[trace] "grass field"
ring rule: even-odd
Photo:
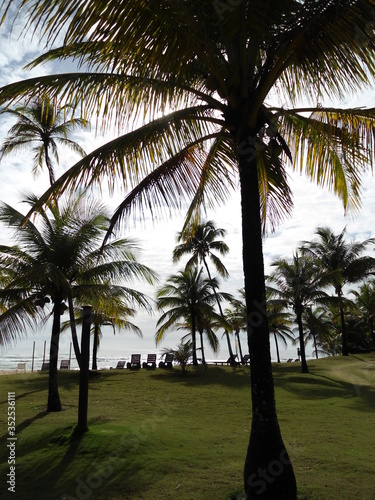
[[[89,431],[81,439],[71,440],[70,436],[77,421],[78,372],[59,372],[60,393],[63,406],[62,413],[45,414],[48,375],[43,373],[3,375],[0,380],[0,445],[2,498],[47,500],[54,499],[159,499],[198,500],[242,498],[242,471],[250,430],[250,405],[249,368],[211,367],[206,372],[202,367],[190,370],[184,378],[179,369],[131,372],[127,370],[100,372],[90,379],[89,400]],[[279,419],[282,433],[296,473],[300,500],[366,500],[375,499],[375,354],[332,358],[309,362],[310,374],[302,376],[298,363],[273,365]],[[16,392],[16,495],[6,491],[9,450],[7,446],[7,394],[10,390]]]

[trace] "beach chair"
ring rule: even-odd
[[[156,369],[156,354],[148,354],[146,362],[143,362],[143,368],[148,369]]]
[[[41,371],[49,371],[50,363],[48,362],[43,362],[42,364]]]
[[[250,364],[250,356],[251,355],[248,354],[244,355],[242,359],[242,363],[243,365]]]
[[[226,364],[234,367],[237,366],[241,365],[240,364],[237,360],[236,362],[237,354],[234,355],[229,357],[227,361],[226,360]]]
[[[60,369],[60,370],[63,369],[69,370],[70,368],[70,360],[61,360]]]
[[[21,371],[26,372],[26,362],[21,362],[17,364],[17,371]]]
[[[172,353],[167,353],[165,356],[164,363],[162,360],[159,364],[159,367],[162,368],[173,368],[173,364],[174,356]]]
[[[125,367],[125,360],[119,360],[117,364],[116,369],[124,369]]]
[[[127,368],[130,369],[140,369],[141,367],[141,355],[139,354],[132,354],[131,359],[131,361],[127,363]]]

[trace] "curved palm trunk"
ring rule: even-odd
[[[276,333],[274,331],[274,337],[276,350],[277,356],[277,362],[279,363],[281,362],[280,358],[278,342]]]
[[[265,306],[266,301],[260,211],[259,193],[254,146],[249,145],[247,152],[245,147],[239,148],[240,157],[239,166],[241,197],[243,248],[243,259],[247,313],[247,328],[250,359],[252,406],[252,421],[250,437],[244,469],[244,486],[248,499],[259,498],[270,500],[295,500],[297,496],[294,472],[282,439],[277,417],[273,383],[268,324]]]
[[[97,370],[97,353],[99,337],[99,325],[97,324],[95,324],[94,329],[93,348],[92,371],[93,370]]]
[[[339,307],[341,323],[342,339],[342,355],[344,356],[348,356],[349,354],[348,346],[347,341],[347,336],[345,318],[343,309],[342,305],[342,301],[341,299],[342,295],[340,291],[338,294],[339,298]]]
[[[59,343],[60,329],[61,315],[60,315],[62,300],[59,298],[54,301],[53,318],[52,333],[50,347],[50,355],[49,360],[50,364],[49,371],[49,384],[48,393],[47,412],[54,412],[61,411],[61,403],[58,388],[57,379],[58,359]]]
[[[228,350],[230,359],[233,360],[233,364],[235,367],[235,359],[233,353],[228,331],[225,328],[225,334],[227,342]],[[224,319],[224,315],[221,306],[215,287],[213,290],[219,310],[221,318]],[[205,259],[203,259],[207,274],[210,280],[212,279],[210,273],[209,268]]]
[[[304,338],[303,331],[302,316],[300,312],[297,312],[296,320],[297,322],[299,334],[299,340],[301,359],[301,369],[302,373],[309,373],[308,367],[307,365],[305,351]]]
[[[49,156],[49,149],[48,142],[46,143],[44,143],[45,159],[46,165],[48,170],[49,176],[50,185],[52,186],[53,185],[55,181],[55,177],[53,167],[51,160]]]
[[[81,367],[81,357],[79,344],[77,334],[76,327],[76,323],[74,313],[73,302],[70,291],[68,294],[68,302],[69,308],[70,322],[72,338],[73,346],[76,358],[79,368]]]
[[[375,348],[375,337],[374,328],[373,319],[371,318],[369,322],[370,330],[373,345]]]

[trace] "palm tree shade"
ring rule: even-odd
[[[181,199],[192,199],[186,221],[199,218],[202,207],[225,201],[238,182],[241,195],[244,276],[248,319],[248,341],[251,364],[252,423],[244,473],[244,486],[249,499],[261,495],[266,499],[296,499],[296,484],[293,471],[278,424],[273,385],[267,317],[260,310],[265,302],[265,292],[262,232],[267,220],[271,228],[291,212],[292,202],[286,171],[287,162],[321,185],[328,187],[340,197],[345,207],[358,207],[362,172],[373,164],[375,113],[373,109],[343,109],[320,105],[322,96],[329,101],[366,86],[375,73],[375,42],[372,0],[286,0],[223,2],[208,0],[160,0],[157,9],[145,2],[89,0],[79,4],[74,0],[22,0],[27,9],[27,23],[50,44],[61,34],[63,45],[38,58],[32,66],[47,60],[75,58],[83,72],[37,77],[0,88],[0,102],[9,102],[22,96],[30,98],[41,92],[60,99],[67,97],[87,115],[101,116],[107,125],[113,120],[120,129],[141,114],[151,118],[143,126],[122,135],[88,155],[66,172],[42,198],[41,203],[72,185],[97,183],[106,174],[112,184],[119,178],[128,194],[112,218],[111,230],[133,209],[172,210],[181,206]],[[258,471],[283,458],[283,470],[269,482],[259,479]],[[299,106],[304,96],[310,104]]]

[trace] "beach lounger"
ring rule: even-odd
[[[127,368],[130,369],[140,369],[141,367],[141,355],[139,354],[133,354],[131,357],[131,361],[127,363]]]
[[[250,364],[250,356],[249,354],[245,354],[247,355],[243,356],[242,363],[243,365]]]
[[[173,368],[173,364],[174,356],[172,353],[169,353],[165,355],[165,359],[159,363],[159,367],[162,368]]]
[[[214,361],[213,364],[218,365],[222,365],[220,366],[226,365],[235,366],[239,366],[240,364],[237,360],[236,362],[237,354],[232,357],[229,357],[225,362],[224,360],[220,361]]]
[[[49,371],[49,369],[50,363],[48,362],[43,362],[42,364],[41,371]]]
[[[17,371],[24,371],[25,373],[26,369],[26,362],[21,362],[17,364]]]
[[[116,368],[117,369],[124,369],[125,367],[125,360],[121,360],[119,361],[118,362]]]
[[[156,369],[156,354],[148,354],[147,359],[147,361],[142,364],[143,368],[148,369]]]
[[[61,360],[60,369],[61,371],[61,369],[65,369],[69,370],[70,368],[70,361],[68,360]]]

